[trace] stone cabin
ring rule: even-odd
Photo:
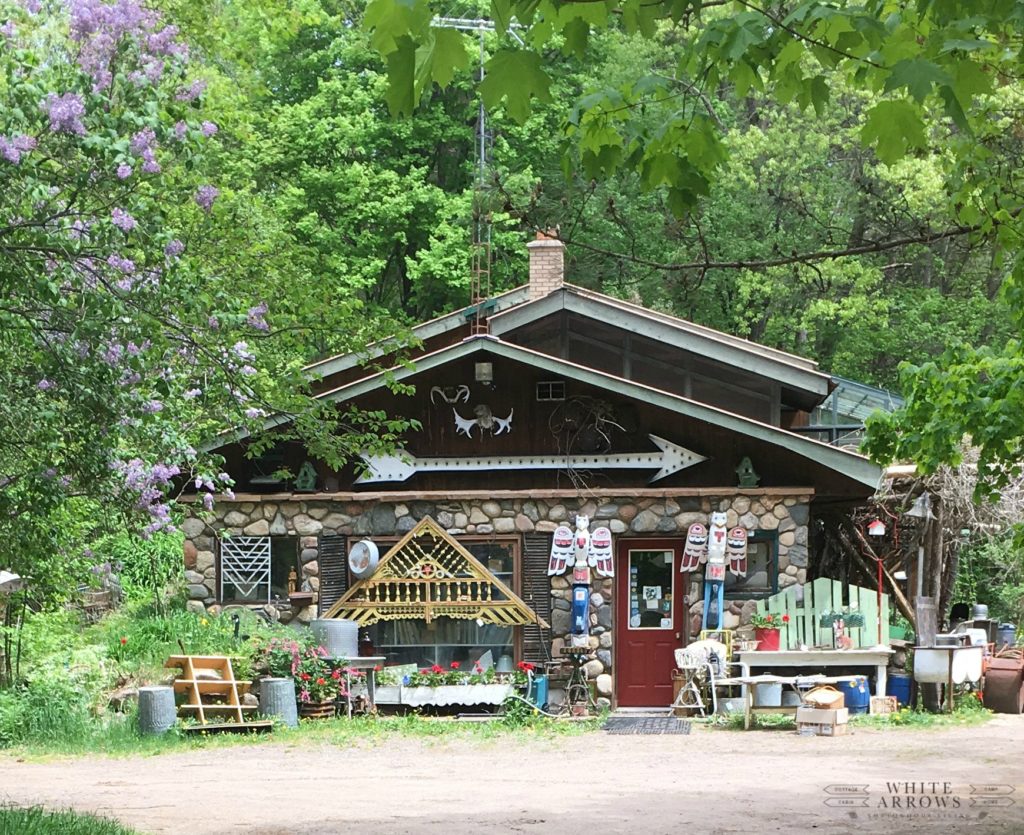
[[[322,399],[417,418],[422,428],[404,438],[405,457],[367,458],[364,467],[333,471],[292,443],[253,460],[245,455],[246,439],[227,438],[217,447],[236,483],[234,500],[219,497],[212,514],[196,510],[185,522],[185,561],[193,610],[230,605],[261,606],[281,621],[306,622],[331,609],[352,583],[346,554],[353,543],[370,539],[382,555],[428,514],[546,622],[517,626],[444,618],[379,621],[369,629],[378,652],[394,663],[474,662],[484,652],[537,662],[559,657],[570,629],[570,580],[547,574],[553,529],[583,513],[612,530],[615,576],[593,581],[590,602],[590,656],[586,666],[602,700],[615,706],[665,705],[671,701],[672,651],[699,631],[703,577],[678,571],[687,528],[717,509],[750,532],[749,567],[746,577],[726,579],[726,628],[747,621],[757,599],[810,578],[815,544],[812,532],[816,508],[859,503],[872,494],[881,472],[861,455],[813,440],[797,431],[830,392],[833,382],[812,361],[565,283],[562,242],[541,236],[529,243],[530,273],[527,285],[415,327],[422,345],[413,355],[414,367],[395,366],[390,374],[416,388],[413,395],[392,394],[382,373],[368,371],[354,355],[328,357],[308,367]],[[638,586],[657,589],[657,595],[637,610]],[[387,364],[387,346],[377,349],[376,362]]]

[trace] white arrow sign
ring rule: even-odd
[[[562,456],[552,455],[520,456],[447,457],[417,458],[406,452],[390,455],[361,455],[368,468],[355,483],[403,481],[419,472],[485,470],[542,469],[599,469],[622,468],[639,469],[655,467],[659,468],[649,482],[653,482],[708,459],[700,455],[657,436],[649,435],[650,440],[659,448],[660,452],[575,455]]]

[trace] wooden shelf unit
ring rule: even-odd
[[[175,694],[185,694],[186,702],[178,706],[179,718],[195,718],[202,724],[207,724],[208,718],[216,718],[217,723],[232,720],[238,723],[245,723],[244,713],[255,710],[255,706],[242,705],[242,698],[249,690],[252,683],[235,679],[230,657],[221,656],[204,656],[176,655],[170,657],[164,665],[169,668],[178,667],[183,672],[173,683]],[[208,671],[220,677],[204,676],[196,671]]]

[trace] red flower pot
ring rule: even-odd
[[[757,642],[758,640],[757,651],[778,651],[780,644],[780,631],[777,629],[759,628],[755,628],[754,632]]]

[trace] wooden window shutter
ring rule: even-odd
[[[320,535],[319,544],[319,574],[320,580],[318,613],[321,615],[332,607],[348,589],[347,546],[347,538],[341,535],[328,533]]]
[[[551,623],[551,609],[550,579],[547,574],[553,535],[549,533],[525,533],[522,566],[522,599],[529,606],[545,621]],[[550,660],[551,630],[535,624],[529,624],[522,627],[523,660],[536,664],[540,664]]]

